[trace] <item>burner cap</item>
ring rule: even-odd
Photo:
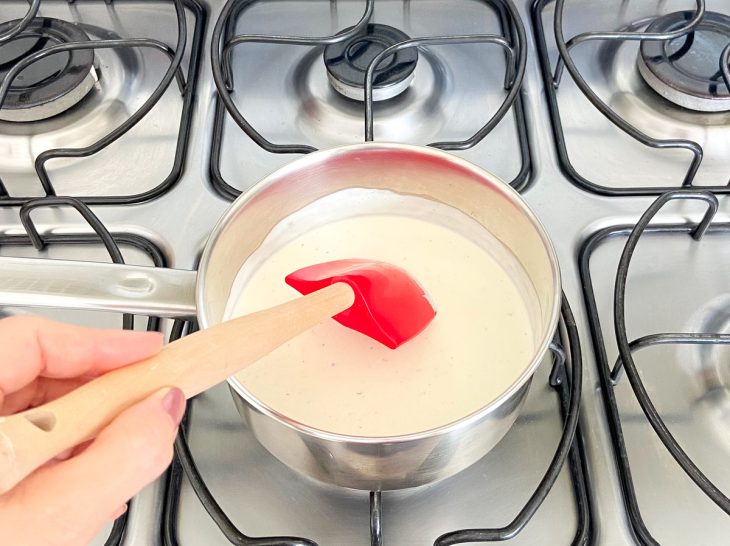
[[[327,46],[324,52],[324,60],[330,83],[340,94],[355,100],[364,101],[364,82],[368,65],[375,57],[390,46],[410,39],[408,35],[397,29],[383,24],[368,24],[365,31],[345,41]],[[419,55],[415,46],[400,51],[384,61],[375,71],[373,81],[373,100],[377,101],[389,99],[399,94],[407,88],[412,80]]]
[[[97,79],[93,68],[94,52],[90,49],[57,53],[34,63],[24,70],[14,79],[0,111],[0,119],[18,122],[35,121],[52,117],[67,110],[83,99],[92,88]],[[88,35],[76,25],[61,20],[50,18],[35,18],[18,36],[0,46],[0,81],[21,60],[38,51],[63,43],[89,41]],[[4,33],[18,24],[20,19],[0,24],[0,34]]]
[[[708,112],[730,111],[730,92],[724,82],[719,66],[721,52],[730,42],[730,17],[714,12],[707,12],[693,32],[679,38],[667,41],[642,41],[638,61],[639,70],[646,82],[658,93],[668,100],[687,109]],[[678,29],[693,17],[694,11],[681,11],[662,16],[647,27],[647,32],[667,32]]]

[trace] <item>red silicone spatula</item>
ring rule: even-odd
[[[343,325],[361,332],[394,349],[421,332],[436,314],[420,286],[403,270],[385,263],[363,260],[341,260],[303,268],[289,275],[285,281],[306,295],[280,305],[213,326],[170,344],[153,357],[108,373],[45,405],[17,414],[0,418],[0,494],[8,490],[37,468],[60,453],[96,436],[115,416],[137,401],[164,387],[178,386],[188,398],[209,388],[251,364],[302,332],[333,316]]]
[[[333,318],[343,325],[366,335],[393,349],[419,334],[435,316],[435,310],[423,290],[414,279],[402,269],[387,263],[356,259],[344,259],[305,267],[286,276],[286,282],[303,294],[308,294],[336,283],[346,283],[351,287],[355,295],[354,304],[349,308],[337,314]]]

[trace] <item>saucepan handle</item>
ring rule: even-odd
[[[196,271],[105,263],[26,258],[2,257],[0,261],[0,306],[15,306],[63,308],[105,311],[174,318],[190,318],[196,315],[195,293]]]

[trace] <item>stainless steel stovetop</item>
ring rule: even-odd
[[[654,150],[639,143],[602,117],[566,71],[558,88],[545,84],[559,57],[553,25],[557,7],[562,5],[565,40],[584,31],[630,29],[656,15],[695,8],[695,2],[669,0],[638,5],[617,0],[536,0],[533,5],[521,0],[516,7],[525,30],[527,54],[520,95],[494,129],[470,149],[455,152],[519,187],[548,230],[559,253],[566,297],[575,315],[584,360],[580,424],[589,483],[573,480],[567,463],[542,504],[511,544],[619,544],[720,545],[730,536],[730,517],[704,495],[681,470],[647,422],[625,375],[611,389],[602,372],[618,358],[612,305],[618,262],[629,232],[664,187],[680,188],[693,158],[688,150]],[[88,157],[51,157],[44,166],[56,194],[80,197],[116,237],[127,263],[194,269],[206,236],[235,194],[301,154],[267,152],[239,127],[223,107],[213,80],[210,50],[214,27],[225,1],[185,2],[185,50],[179,65],[184,86],[172,81],[146,116],[115,142]],[[577,68],[603,103],[654,139],[692,139],[705,153],[694,183],[711,187],[719,195],[719,210],[702,241],[691,239],[688,227],[702,218],[706,204],[676,198],[661,209],[652,223],[672,226],[644,233],[631,263],[626,300],[628,341],[659,332],[730,333],[730,261],[728,201],[721,195],[730,175],[730,113],[691,113],[661,98],[642,81],[635,63],[639,43],[588,41],[570,49]],[[190,454],[211,495],[233,525],[250,537],[299,536],[323,545],[372,545],[370,494],[324,487],[297,475],[267,454],[242,425],[225,386],[218,386],[193,401],[186,433]],[[31,216],[47,245],[41,252],[31,247],[19,218],[19,205],[45,194],[33,161],[48,148],[89,146],[133,115],[168,75],[171,56],[153,47],[97,50],[95,64],[98,80],[91,92],[69,111],[32,125],[0,121],[0,255],[107,261],[109,257],[78,212],[65,207],[39,207]],[[415,490],[382,493],[378,498],[383,545],[431,545],[441,534],[463,528],[503,527],[516,517],[541,481],[560,441],[563,423],[547,360],[536,375],[523,415],[501,443],[483,460],[450,480]],[[322,148],[364,140],[363,104],[342,97],[330,87],[320,47],[250,41],[232,49],[233,101],[252,128],[272,143]],[[467,139],[482,127],[505,99],[506,52],[494,43],[422,46],[409,90],[374,107],[374,139],[424,144]],[[664,345],[635,350],[636,367],[657,409],[680,444],[719,489],[729,493],[730,417],[730,349],[719,345]],[[123,546],[230,544],[176,463],[173,472],[135,497],[123,530]],[[509,21],[509,1],[376,0],[373,21],[396,27],[412,37],[496,33],[512,43],[518,27]],[[40,15],[79,23],[92,39],[150,37],[180,50],[175,1],[41,1]],[[230,32],[325,37],[357,23],[365,8],[365,1],[284,0],[252,3],[234,17]],[[120,315],[4,306],[2,314],[37,312],[80,324],[121,327]],[[24,16],[28,2],[11,0],[0,5],[0,23]],[[632,479],[627,481],[616,461],[617,421]],[[726,1],[707,0],[705,9],[730,15]],[[628,517],[625,498],[635,499],[642,519]],[[587,487],[590,503],[577,506],[581,485]],[[93,544],[108,544],[109,528]],[[147,320],[137,316],[135,327],[147,328]]]

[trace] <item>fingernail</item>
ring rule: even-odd
[[[118,519],[120,517],[124,514],[125,514],[128,508],[128,506],[126,503],[121,506],[112,514],[111,519],[114,520]]]
[[[169,389],[162,399],[162,406],[165,412],[169,414],[176,426],[180,423],[185,411],[185,404],[186,400],[183,392],[178,388],[173,387]]]

